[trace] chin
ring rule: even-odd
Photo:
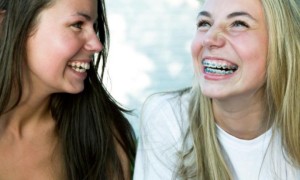
[[[217,99],[222,100],[220,99],[225,99],[226,97],[214,94],[209,93],[211,94],[207,94],[203,93],[204,96],[212,99]]]
[[[218,91],[220,90],[214,89],[202,89],[201,91],[203,95],[209,98],[214,99],[225,99],[229,96],[225,94],[227,93],[222,92],[222,90]]]
[[[84,89],[84,86],[81,87],[79,87],[70,89],[63,91],[66,93],[73,94],[77,94],[81,93]]]

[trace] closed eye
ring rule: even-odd
[[[240,27],[249,28],[249,25],[243,21],[237,20],[238,21],[234,21],[231,26],[234,27]]]
[[[210,28],[211,25],[208,21],[204,20],[200,20],[197,24],[197,28],[201,30],[205,30]]]
[[[83,22],[81,21],[79,21],[71,25],[74,27],[78,29],[82,29]]]

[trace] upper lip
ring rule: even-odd
[[[222,60],[229,61],[223,58],[214,56],[204,56],[202,59],[202,61],[206,59],[211,60]]]
[[[204,57],[200,60],[203,62],[205,60],[217,60],[226,61],[233,64],[238,64],[236,63],[231,61],[225,58],[220,57],[216,56],[202,56]]]
[[[89,63],[92,61],[92,58],[82,58],[78,59],[75,59],[68,62],[76,62]]]

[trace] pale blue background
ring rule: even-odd
[[[128,116],[136,132],[137,136],[139,136],[138,128],[139,124],[140,111],[143,103],[148,96],[156,92],[169,91],[183,88],[191,85],[193,74],[192,60],[190,50],[190,45],[196,30],[196,17],[200,6],[198,0],[106,0],[108,17],[111,34],[111,46],[108,61],[108,70],[106,74],[106,86],[116,100],[129,109],[134,109],[135,116]]]

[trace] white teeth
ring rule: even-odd
[[[230,65],[213,62],[210,62],[205,60],[201,63],[206,67],[211,68],[215,68],[227,70],[229,69],[232,70],[236,70],[237,68],[237,66],[235,65]]]
[[[238,66],[236,65],[230,65],[223,62],[215,61],[203,60],[202,63],[205,68],[204,67],[205,72],[210,73],[218,74],[221,75],[225,75],[234,73],[238,68]]]
[[[235,71],[231,70],[221,70],[209,68],[205,68],[205,72],[210,73],[218,74],[223,75],[231,74]]]
[[[68,65],[74,70],[78,72],[86,72],[86,70],[90,69],[90,65],[89,63],[81,62],[69,62]]]

